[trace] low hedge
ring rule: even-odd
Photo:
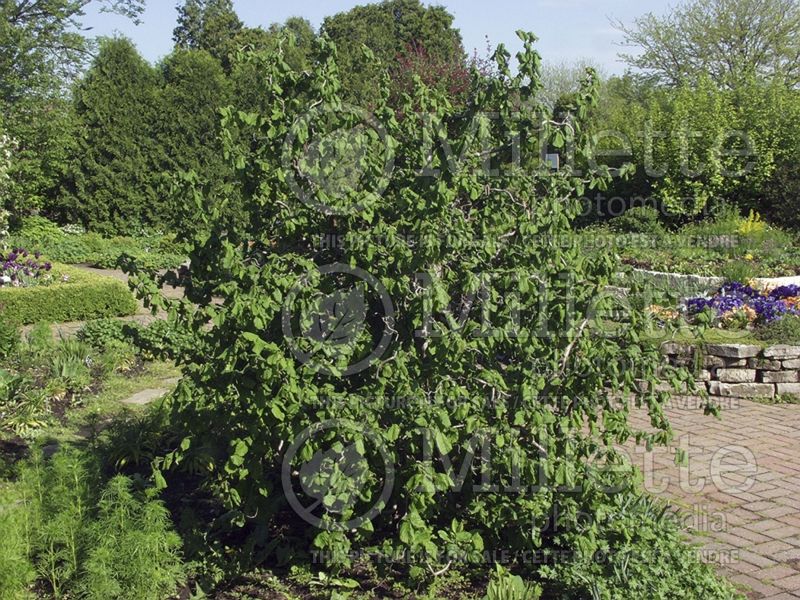
[[[57,277],[66,279],[52,284],[25,288],[7,287],[0,287],[0,315],[9,321],[21,324],[29,324],[39,322],[63,322],[129,315],[136,313],[137,304],[132,294],[124,283],[113,278],[86,272],[76,268],[63,265],[54,265],[53,270]]]

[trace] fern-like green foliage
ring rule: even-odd
[[[97,518],[87,531],[87,551],[79,587],[83,596],[89,600],[126,599],[160,599],[169,596],[183,575],[180,552],[181,540],[172,529],[169,514],[162,504],[151,498],[142,499],[134,494],[130,478],[118,475],[109,482],[99,501]]]
[[[36,580],[56,598],[80,597],[95,600],[162,600],[172,594],[185,576],[181,555],[181,540],[173,530],[168,511],[152,492],[136,490],[130,478],[118,476],[104,484],[96,459],[75,449],[65,448],[46,460],[39,451],[20,467],[19,480],[0,489],[0,524],[3,534],[0,538],[0,600],[25,598],[30,584]]]
[[[18,491],[7,484],[0,484],[0,600],[22,600],[30,596],[25,592],[36,577],[36,573],[30,557],[29,529],[30,525],[27,512],[16,508],[23,499]]]

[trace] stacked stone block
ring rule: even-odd
[[[660,348],[671,365],[687,367],[694,370],[696,379],[704,382],[710,395],[722,397],[751,398],[772,398],[783,395],[800,396],[800,346],[778,345],[763,348],[759,346],[743,344],[708,344],[700,348],[687,344],[666,341]]]

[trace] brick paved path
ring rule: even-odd
[[[721,573],[742,587],[749,598],[777,600],[800,598],[800,405],[767,405],[745,400],[730,399],[723,409],[721,420],[704,416],[695,399],[675,398],[667,411],[675,434],[673,446],[687,450],[688,460],[685,466],[675,466],[674,455],[664,448],[648,453],[642,448],[629,449],[630,458],[645,473],[645,488],[652,493],[670,499],[674,505],[683,509],[681,522],[701,545],[700,551],[706,561],[717,564]],[[643,427],[650,421],[637,412],[632,421]]]

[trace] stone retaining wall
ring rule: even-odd
[[[661,351],[672,365],[694,368],[696,379],[705,383],[710,395],[721,397],[752,398],[774,398],[781,395],[800,397],[800,346],[778,345],[763,348],[754,345],[736,344],[706,344],[701,348],[687,344],[672,342],[664,342],[661,347]]]
[[[631,270],[634,274],[641,275],[653,281],[660,281],[665,283],[671,288],[677,287],[681,288],[686,286],[703,288],[711,290],[719,287],[726,281],[721,277],[712,277],[697,275],[655,271],[643,269],[635,268]],[[752,279],[753,284],[758,287],[776,287],[782,285],[800,285],[800,276],[796,275],[795,276],[773,277],[756,277]]]
[[[671,295],[684,298],[707,294],[716,291],[724,282],[724,278],[686,274],[663,272],[634,268],[628,272],[618,274],[619,287],[628,289],[635,280],[640,285],[650,286],[660,290],[669,291]],[[751,280],[752,284],[760,288],[772,288],[783,285],[800,284],[800,276],[789,276],[787,277],[758,277]]]

